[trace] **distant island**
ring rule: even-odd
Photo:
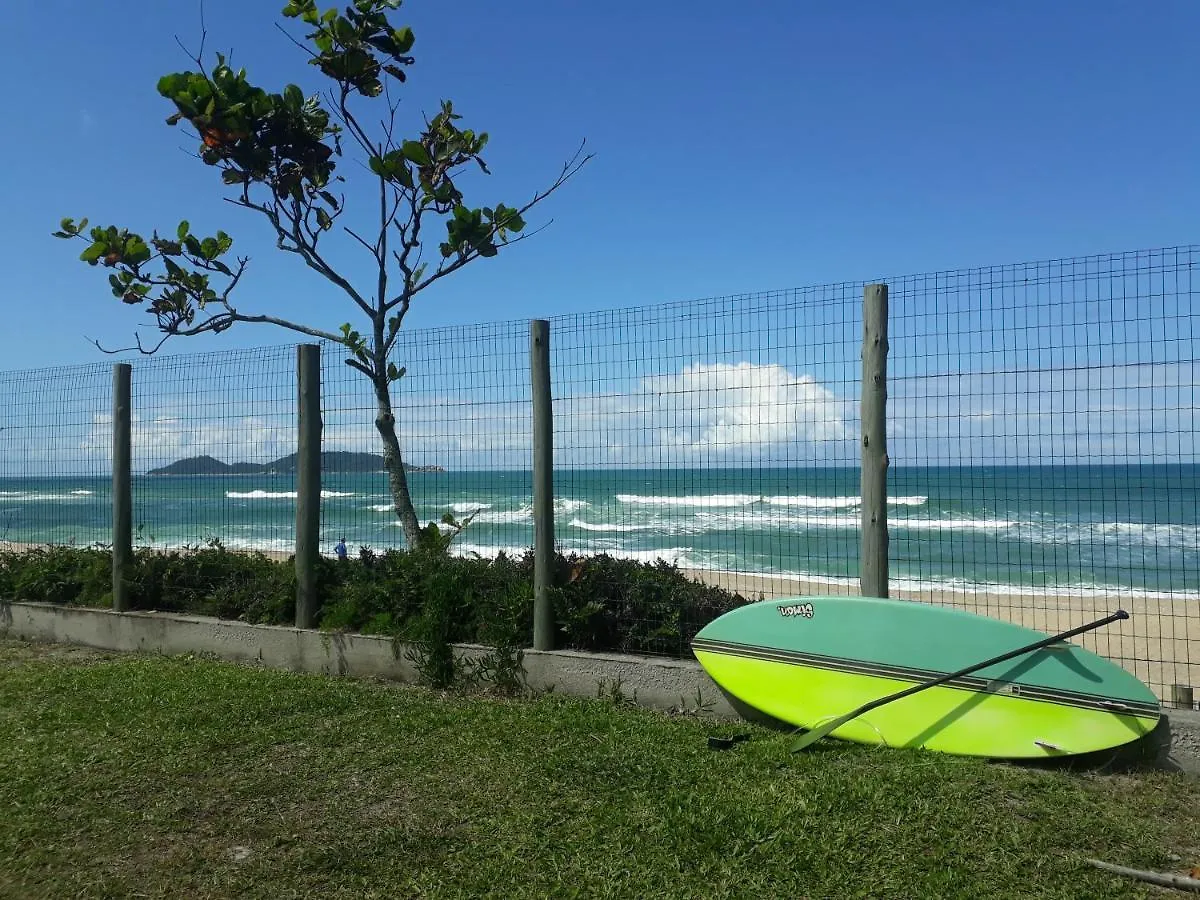
[[[149,470],[146,474],[150,476],[179,475],[268,475],[291,474],[296,472],[297,454],[293,453],[269,463],[225,463],[213,457],[205,455],[180,460],[159,468]],[[334,473],[367,472],[385,472],[382,455],[344,451],[321,452],[321,472]],[[418,466],[405,463],[405,472],[445,472],[444,468],[436,465]]]

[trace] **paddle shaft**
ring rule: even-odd
[[[1074,628],[946,675],[918,684],[894,694],[879,698],[864,705],[828,724],[813,730],[798,740],[794,749],[800,749],[824,736],[849,721],[879,707],[930,688],[935,687],[979,670],[1037,650],[1085,632],[1097,629],[1113,622],[1130,618],[1125,610],[1119,610],[1114,613],[1091,623]]]

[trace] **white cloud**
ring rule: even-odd
[[[796,375],[780,365],[743,363],[694,364],[683,369],[679,375],[654,376],[643,379],[644,390],[655,395],[654,407],[683,425],[659,422],[660,442],[688,448],[725,451],[795,442],[840,440],[846,438],[845,403],[808,375]]]

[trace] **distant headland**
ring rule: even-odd
[[[179,460],[163,467],[149,470],[146,474],[150,476],[179,475],[268,475],[291,474],[296,472],[297,454],[293,453],[269,463],[225,463],[211,456],[203,455]],[[344,451],[321,452],[321,468],[324,473],[385,472],[382,455]],[[415,466],[405,463],[405,471],[419,473],[443,473],[445,468],[435,465]]]

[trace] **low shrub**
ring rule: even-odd
[[[532,644],[533,552],[517,557],[502,554],[493,559],[450,555],[445,549],[374,552],[364,546],[354,560],[321,559],[317,578],[321,599],[317,622],[322,630],[388,635],[409,643],[417,650],[415,661],[428,682],[444,686],[463,676],[516,686],[522,649]],[[553,602],[558,625],[557,646],[571,649],[685,655],[696,632],[712,619],[747,602],[741,595],[690,580],[673,564],[650,564],[606,556],[558,555],[554,562]],[[230,551],[214,539],[203,546],[169,551],[135,550],[130,575],[131,608],[197,614],[264,624],[291,624],[294,620],[296,579],[293,560],[279,561],[261,554]],[[55,547],[24,552],[0,552],[0,597],[72,605],[111,607],[111,553],[105,548]],[[449,645],[460,642],[483,644],[496,651],[460,672]]]

